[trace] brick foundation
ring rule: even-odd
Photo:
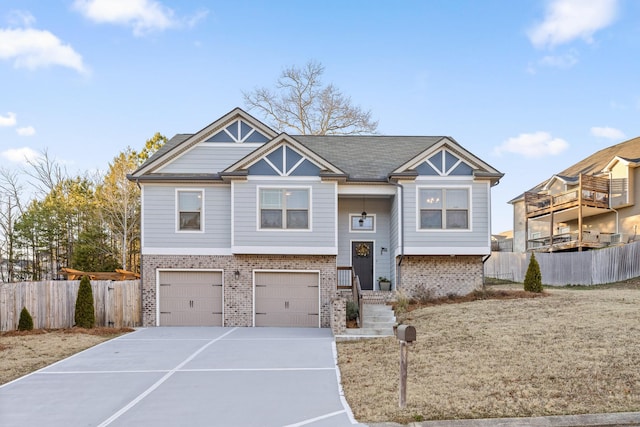
[[[401,269],[402,278],[401,287],[409,296],[418,296],[428,292],[430,297],[437,298],[450,295],[465,295],[482,288],[483,272],[482,256],[405,256],[402,262]]]
[[[253,270],[314,270],[320,272],[320,319],[322,327],[331,327],[331,302],[336,292],[336,256],[248,255],[220,256],[179,255],[142,255],[142,317],[144,326],[156,326],[156,269],[223,269],[224,293],[224,326],[253,326]],[[237,269],[241,276],[236,280],[234,273]]]

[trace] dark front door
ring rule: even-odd
[[[373,263],[374,243],[370,241],[354,241],[352,244],[352,266],[356,275],[359,277],[362,290],[373,290]]]

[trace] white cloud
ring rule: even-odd
[[[529,158],[537,158],[559,154],[567,149],[569,145],[566,141],[560,138],[554,138],[547,132],[540,131],[535,133],[525,134],[521,134],[516,137],[510,138],[505,141],[499,146],[494,148],[494,154],[500,155],[505,152],[519,154]]]
[[[590,130],[592,135],[597,136],[595,137],[600,137],[613,140],[621,140],[627,137],[621,130],[609,127],[592,127]]]
[[[10,127],[15,126],[17,122],[16,118],[16,114],[11,112],[8,112],[6,116],[4,116],[0,115],[0,127]]]
[[[134,34],[139,37],[155,30],[159,31],[178,26],[179,22],[175,19],[173,10],[154,0],[75,0],[74,7],[87,18],[98,23],[107,23],[123,25],[133,27]]]
[[[31,136],[35,135],[36,132],[34,127],[32,126],[28,126],[24,127],[21,127],[16,129],[17,134],[21,136]]]
[[[591,44],[595,32],[608,26],[615,20],[619,0],[552,0],[548,4],[544,21],[532,28],[528,33],[531,42],[536,48],[552,47],[573,41],[580,38]]]
[[[24,148],[11,149],[1,152],[0,153],[0,157],[1,157],[13,163],[17,163],[26,165],[28,161],[32,162],[37,160],[42,157],[42,154],[28,147],[22,147]]]
[[[0,59],[13,60],[15,67],[20,68],[34,69],[56,65],[72,68],[81,73],[87,72],[81,56],[69,45],[64,44],[54,35],[47,31],[28,28],[19,29],[0,29]]]

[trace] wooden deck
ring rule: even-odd
[[[581,175],[579,187],[561,193],[551,194],[528,192],[525,193],[525,206],[527,218],[535,218],[557,212],[580,206],[605,209],[609,209],[609,193],[610,195],[609,180],[606,178],[596,177],[588,175]]]

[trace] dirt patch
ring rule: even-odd
[[[133,330],[129,328],[116,329],[112,328],[96,328],[92,329],[72,328],[71,329],[20,331],[11,331],[0,334],[0,384],[6,383],[34,371],[100,343]]]
[[[358,421],[408,423],[416,420],[538,416],[603,412],[639,411],[640,407],[640,354],[635,343],[640,341],[640,292],[634,283],[587,290],[545,288],[545,298],[484,299],[456,304],[443,303],[418,308],[407,313],[406,322],[416,327],[418,340],[410,349],[407,406],[405,410],[398,409],[399,343],[393,338],[338,343],[339,362],[345,395]]]

